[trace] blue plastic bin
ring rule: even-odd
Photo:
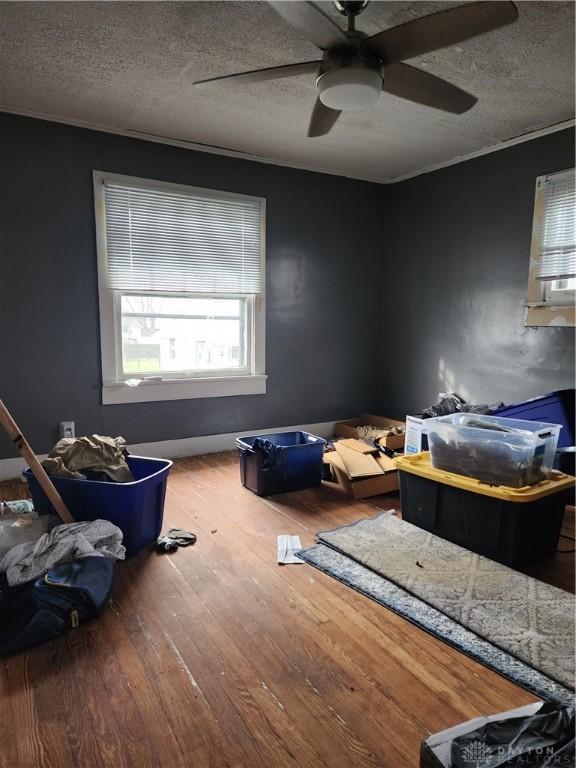
[[[167,479],[173,461],[129,455],[126,459],[135,480],[128,483],[118,483],[51,476],[52,481],[76,521],[109,520],[123,531],[123,543],[126,548],[126,557],[130,558],[157,539],[161,532]],[[29,486],[35,510],[40,514],[55,513],[54,509],[29,468],[22,473]]]
[[[256,494],[261,496],[289,492],[317,486],[321,484],[324,445],[325,441],[321,438],[302,431],[249,436],[237,438],[236,443],[239,453],[241,480],[243,485]],[[264,451],[253,448],[254,441],[258,438],[271,441],[278,449],[274,462],[269,466],[263,466],[271,462]]]
[[[508,405],[496,411],[492,415],[518,418],[531,421],[537,421],[555,424],[559,424],[563,427],[560,432],[558,443],[558,449],[576,445],[575,432],[575,389],[565,389],[525,401]]]

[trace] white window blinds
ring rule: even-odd
[[[106,218],[107,274],[108,286],[113,289],[167,292],[222,293],[258,294],[263,289],[263,250],[262,201],[252,198],[236,197],[198,191],[177,191],[130,186],[104,181]]]
[[[544,213],[541,227],[540,246],[538,257],[537,279],[542,280],[555,280],[569,278],[576,275],[576,195],[574,170],[549,175],[544,181]]]

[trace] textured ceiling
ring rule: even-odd
[[[0,108],[8,110],[31,112],[123,130],[137,131],[241,151],[282,162],[382,181],[418,171],[503,141],[574,117],[574,4],[570,2],[518,2],[520,21],[500,30],[409,62],[455,83],[479,97],[479,102],[467,115],[449,115],[384,94],[373,108],[344,114],[328,137],[306,139],[306,130],[315,96],[314,76],[253,84],[223,84],[194,89],[193,80],[244,70],[317,58],[318,51],[263,2],[0,2]],[[397,2],[372,2],[358,20],[358,27],[368,34],[456,4],[445,2]],[[342,25],[344,21],[329,3],[319,3]]]

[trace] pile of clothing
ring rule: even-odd
[[[363,426],[358,426],[356,430],[358,439],[360,439],[376,441],[385,438],[397,435],[401,435],[405,434],[405,425],[394,426],[389,428],[384,428],[367,425]]]
[[[45,516],[52,519],[45,523],[39,515],[39,520],[48,526],[52,523],[50,530],[35,538],[33,533],[28,540],[11,547],[0,557],[0,588],[20,586],[38,578],[55,566],[65,563],[71,563],[86,557],[104,557],[113,560],[124,559],[125,549],[122,543],[122,531],[116,526],[105,520],[54,525],[54,516]],[[2,538],[0,538],[0,549],[2,546]]]
[[[125,557],[121,529],[106,520],[62,524],[56,515],[37,515],[30,501],[0,503],[0,657],[19,652],[56,637],[84,622],[99,616],[108,602],[113,588],[115,573],[114,562]]]
[[[444,440],[438,434],[430,438],[433,454],[433,468],[473,478],[490,485],[519,488],[540,482],[547,477],[542,468],[543,454],[537,458],[530,458],[523,449],[518,449],[510,443],[498,443],[488,438],[484,440],[477,440],[469,444],[457,438]]]
[[[448,392],[450,393],[439,393],[439,399],[438,403],[423,410],[421,415],[423,419],[432,418],[448,415],[455,413],[474,413],[484,415],[488,415],[498,410],[504,406],[504,402],[500,401],[490,404],[468,404],[456,393]]]
[[[55,515],[38,515],[30,501],[0,503],[0,657],[21,651],[58,636],[101,614],[110,598],[115,578],[115,562],[126,557],[122,530],[108,520],[102,519],[65,524]],[[67,486],[76,486],[76,479],[112,483],[131,483],[135,481],[127,460],[126,441],[121,437],[112,438],[95,435],[60,439],[42,464],[48,474],[72,480]],[[158,551],[173,552],[176,548],[193,544],[196,540],[195,534],[178,529],[170,529],[158,542]],[[82,504],[75,488],[71,494],[71,514],[76,503],[78,516],[82,515]],[[97,512],[105,517],[107,509]]]
[[[62,477],[95,480],[124,483],[133,482],[134,478],[126,460],[127,452],[125,439],[121,437],[112,438],[94,434],[77,438],[64,438],[58,441],[42,464],[48,474]]]

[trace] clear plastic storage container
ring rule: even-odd
[[[548,478],[553,465],[561,425],[468,413],[458,413],[426,420],[431,462],[434,468],[474,478],[488,484],[517,488],[532,485]]]

